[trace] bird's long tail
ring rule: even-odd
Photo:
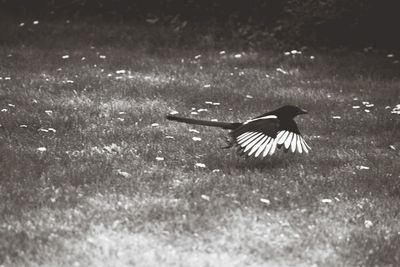
[[[168,116],[167,114],[166,119],[174,121],[186,123],[191,124],[208,126],[215,127],[219,127],[225,129],[229,129],[231,130],[236,128],[240,126],[242,124],[240,123],[232,123],[222,122],[210,121],[194,119],[180,117],[169,115]]]

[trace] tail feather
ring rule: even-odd
[[[191,124],[208,126],[215,127],[219,127],[225,129],[230,129],[232,130],[240,126],[242,124],[240,123],[232,123],[222,122],[210,121],[194,119],[180,117],[169,115],[168,116],[167,114],[166,119],[174,121],[186,123]]]

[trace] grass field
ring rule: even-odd
[[[230,42],[218,40],[216,32],[193,36],[160,27],[81,23],[33,23],[8,22],[2,24],[3,34],[0,49],[0,239],[0,264],[7,266],[400,266],[400,115],[396,113],[396,105],[400,104],[400,67],[395,54],[387,56],[388,51],[304,50],[302,54],[288,55],[267,48],[259,51],[242,50]],[[294,155],[280,151],[270,158],[262,160],[241,158],[232,150],[224,150],[226,132],[218,129],[197,127],[166,121],[163,116],[174,110],[185,116],[223,121],[242,121],[283,105],[294,104],[309,110],[310,114],[296,118],[301,131],[312,148],[309,155]]]

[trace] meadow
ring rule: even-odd
[[[156,25],[132,25],[85,22],[22,22],[9,21],[1,23],[0,67],[0,266],[400,266],[400,65],[395,52],[373,49],[316,49],[294,47],[285,51],[269,48],[248,50],[240,40],[220,40],[218,31],[183,32]],[[281,151],[266,159],[242,158],[233,149],[223,149],[227,132],[219,129],[181,124],[165,120],[165,115],[174,112],[182,116],[223,121],[243,121],[285,104],[294,104],[308,110],[309,114],[295,118],[311,150],[309,154],[295,155]]]

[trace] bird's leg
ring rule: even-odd
[[[231,138],[227,137],[226,138],[226,142],[227,142],[226,146],[222,146],[221,148],[223,149],[227,149],[232,147],[234,144],[233,140]]]

